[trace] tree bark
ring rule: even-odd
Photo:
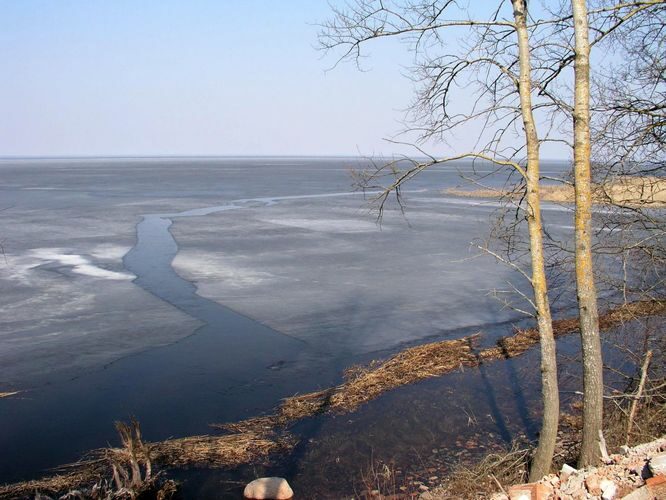
[[[593,269],[591,231],[591,208],[592,204],[591,191],[590,154],[590,74],[589,58],[590,50],[586,0],[572,0],[575,40],[574,81],[574,167],[575,189],[575,262],[583,367],[583,432],[581,450],[578,465],[582,467],[596,464],[600,459],[600,440],[602,428],[603,408],[603,380],[601,346],[599,332],[596,289],[594,280]]]
[[[532,88],[530,52],[527,25],[527,0],[512,0],[516,32],[518,41],[520,69],[518,85],[522,120],[525,132],[527,156],[526,180],[527,186],[527,215],[532,271],[531,277],[537,312],[537,320],[540,339],[543,410],[542,426],[537,449],[531,465],[529,479],[534,482],[550,472],[557,434],[559,418],[559,395],[557,375],[556,346],[553,334],[552,321],[547,290],[543,245],[543,232],[540,205],[540,186],[539,143],[532,107],[531,86]]]

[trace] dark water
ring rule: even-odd
[[[363,203],[362,196],[332,189],[346,186],[337,178],[337,182],[312,181],[302,173],[282,180],[278,187],[267,179],[251,187],[247,178],[224,185],[226,201],[221,204],[201,203],[199,208],[143,214],[137,226],[135,245],[123,260],[126,269],[137,276],[134,283],[203,324],[193,334],[177,342],[128,356],[69,380],[57,382],[31,392],[27,397],[0,401],[1,450],[0,481],[12,481],[35,477],[48,468],[74,460],[83,452],[115,441],[112,422],[133,415],[140,421],[146,437],[151,440],[210,432],[209,423],[231,421],[269,411],[281,398],[337,383],[345,366],[386,355],[415,341],[395,342],[384,350],[335,353],[315,341],[292,337],[198,294],[196,286],[175,272],[171,263],[180,249],[169,229],[176,220],[196,225],[197,217],[272,205],[300,199],[324,201],[345,197]],[[233,498],[243,481],[263,472],[287,476],[300,491],[317,490],[319,496],[334,498],[357,487],[358,472],[375,460],[400,465],[405,471],[444,453],[452,463],[462,453],[482,453],[485,447],[507,444],[517,437],[534,438],[538,428],[538,398],[539,382],[535,351],[520,359],[494,364],[394,391],[351,415],[313,418],[296,426],[295,431],[303,440],[291,456],[279,458],[270,466],[248,466],[232,472],[208,471],[173,472],[185,481],[185,491],[190,497],[219,498],[226,490]],[[485,343],[510,331],[510,325],[521,320],[497,316],[497,322],[484,325]],[[419,341],[463,336],[479,329],[475,326],[423,332]],[[447,175],[449,186],[460,182],[454,174],[434,171],[414,182],[414,190],[429,190],[437,176]],[[189,197],[208,197],[195,175],[188,190]],[[177,181],[171,187],[166,179],[160,196],[178,196]],[[577,348],[574,340],[562,343],[564,353],[575,354]],[[483,446],[461,446],[472,439],[477,442],[479,432],[485,436]],[[239,194],[251,194],[257,197],[233,198]],[[468,238],[463,233],[444,238]],[[475,314],[474,305],[468,304],[469,314]],[[502,178],[492,180],[497,186],[504,182]],[[478,210],[471,202],[468,210]]]

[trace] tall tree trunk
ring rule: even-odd
[[[583,433],[579,462],[579,466],[594,465],[599,461],[603,411],[603,380],[601,347],[598,322],[597,299],[593,271],[591,231],[591,206],[590,141],[590,71],[589,60],[590,48],[586,0],[572,0],[573,15],[575,35],[575,47],[574,130],[575,221],[575,263],[582,352],[584,393],[583,400]]]
[[[543,238],[540,204],[540,183],[539,142],[532,107],[531,89],[532,85],[529,41],[527,27],[527,0],[512,0],[519,51],[520,73],[518,85],[519,89],[521,111],[525,133],[528,163],[526,171],[527,195],[527,216],[530,246],[532,274],[532,284],[534,293],[541,350],[542,397],[544,410],[538,447],[530,469],[530,481],[535,481],[549,473],[555,448],[559,417],[559,395],[557,375],[556,346],[553,333],[544,263]]]

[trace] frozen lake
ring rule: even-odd
[[[0,170],[0,238],[6,254],[0,265],[0,390],[22,390],[20,397],[0,400],[0,483],[35,476],[43,469],[76,459],[81,453],[114,440],[113,421],[136,415],[150,440],[208,431],[208,423],[234,420],[269,410],[283,397],[338,383],[343,368],[378,357],[419,341],[452,338],[482,329],[490,336],[500,332],[499,325],[522,319],[490,296],[491,289],[506,288],[507,279],[524,288],[517,275],[487,256],[479,256],[469,243],[487,237],[497,203],[443,195],[442,189],[466,184],[459,174],[471,174],[470,163],[441,167],[423,173],[408,185],[406,217],[392,204],[379,227],[364,195],[352,192],[349,170],[365,166],[364,160],[337,158],[253,158],[149,159],[1,160]],[[558,205],[544,205],[544,220],[553,232],[571,225],[572,214]],[[544,174],[559,175],[565,164],[545,165]],[[505,180],[496,175],[483,181],[498,186]]]

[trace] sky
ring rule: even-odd
[[[0,85],[0,156],[47,156],[254,155],[389,155],[410,150],[385,141],[402,130],[401,120],[413,94],[413,83],[403,75],[412,58],[400,43],[391,41],[373,46],[361,72],[352,63],[333,66],[337,57],[316,50],[318,24],[332,15],[326,0],[244,0],[137,1],[133,0],[0,0],[0,60],[4,69]],[[437,155],[468,145],[463,137],[459,145],[431,146]]]

